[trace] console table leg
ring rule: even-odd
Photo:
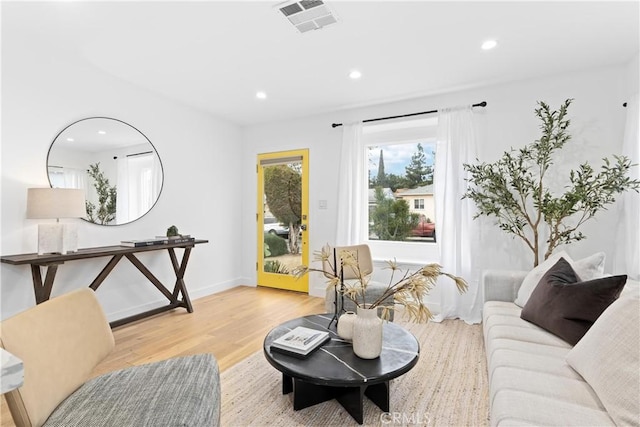
[[[185,273],[191,250],[192,248],[188,247],[184,249],[183,256],[180,265],[178,263],[174,248],[168,248],[168,250],[176,277],[176,281],[174,286],[173,295],[174,299],[177,299],[180,293],[182,294],[182,300],[189,314],[193,312],[193,308],[184,280]]]
[[[95,291],[98,289],[98,288],[110,273],[123,256],[121,253],[112,257],[111,259],[99,274],[93,281],[89,287]]]
[[[46,266],[46,272],[44,284],[43,285],[41,271],[39,265],[31,264],[32,275],[36,304],[39,304],[48,300],[50,297],[55,276],[57,271],[58,265],[54,264]]]

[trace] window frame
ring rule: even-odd
[[[372,146],[380,147],[412,143],[427,143],[436,147],[437,141],[437,117],[399,121],[389,123],[363,126],[363,155],[365,159],[365,164],[368,164],[369,151]],[[383,261],[394,260],[399,263],[408,264],[417,264],[421,265],[432,262],[440,262],[440,242],[416,242],[376,240],[369,239],[368,227],[369,221],[369,210],[367,205],[363,210],[363,224],[366,228],[365,239],[371,250],[374,261]],[[363,182],[365,192],[369,191],[369,171],[366,167],[366,178]],[[434,204],[438,203],[435,193],[434,195]],[[433,218],[437,225],[438,220]]]

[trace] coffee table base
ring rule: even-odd
[[[381,409],[385,412],[389,412],[389,381],[378,383],[371,385],[365,385],[354,387],[338,387],[313,384],[300,379],[283,374],[283,394],[287,394],[293,392],[293,402],[294,410],[300,410],[335,398],[344,408],[359,424],[363,424],[363,416],[364,396],[366,396]]]

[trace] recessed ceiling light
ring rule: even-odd
[[[74,142],[74,138],[69,138],[71,137],[67,138],[66,137],[66,141],[70,142]]]
[[[360,78],[362,77],[362,73],[360,71],[356,70],[352,70],[349,74],[349,76],[350,78],[355,80]]]
[[[481,47],[484,50],[489,50],[495,48],[497,45],[497,41],[492,39],[484,41]]]
[[[267,97],[266,93],[263,91],[260,91],[256,92],[256,98],[261,99],[266,99]]]
[[[103,130],[99,130],[98,133],[98,134],[103,135],[107,134],[105,133],[107,132]]]

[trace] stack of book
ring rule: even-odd
[[[325,331],[321,331],[304,327],[296,327],[296,328],[277,339],[271,344],[270,349],[277,352],[300,358],[305,358],[315,350],[330,339],[329,333]]]
[[[170,237],[162,236],[157,236],[156,238],[136,240],[129,240],[121,241],[121,246],[130,247],[140,247],[173,244],[190,243],[195,241],[195,239],[188,235],[182,235],[180,236],[174,236]]]
[[[166,243],[173,244],[194,242],[195,239],[189,235],[181,235],[177,236],[165,237],[165,239],[167,239]]]

